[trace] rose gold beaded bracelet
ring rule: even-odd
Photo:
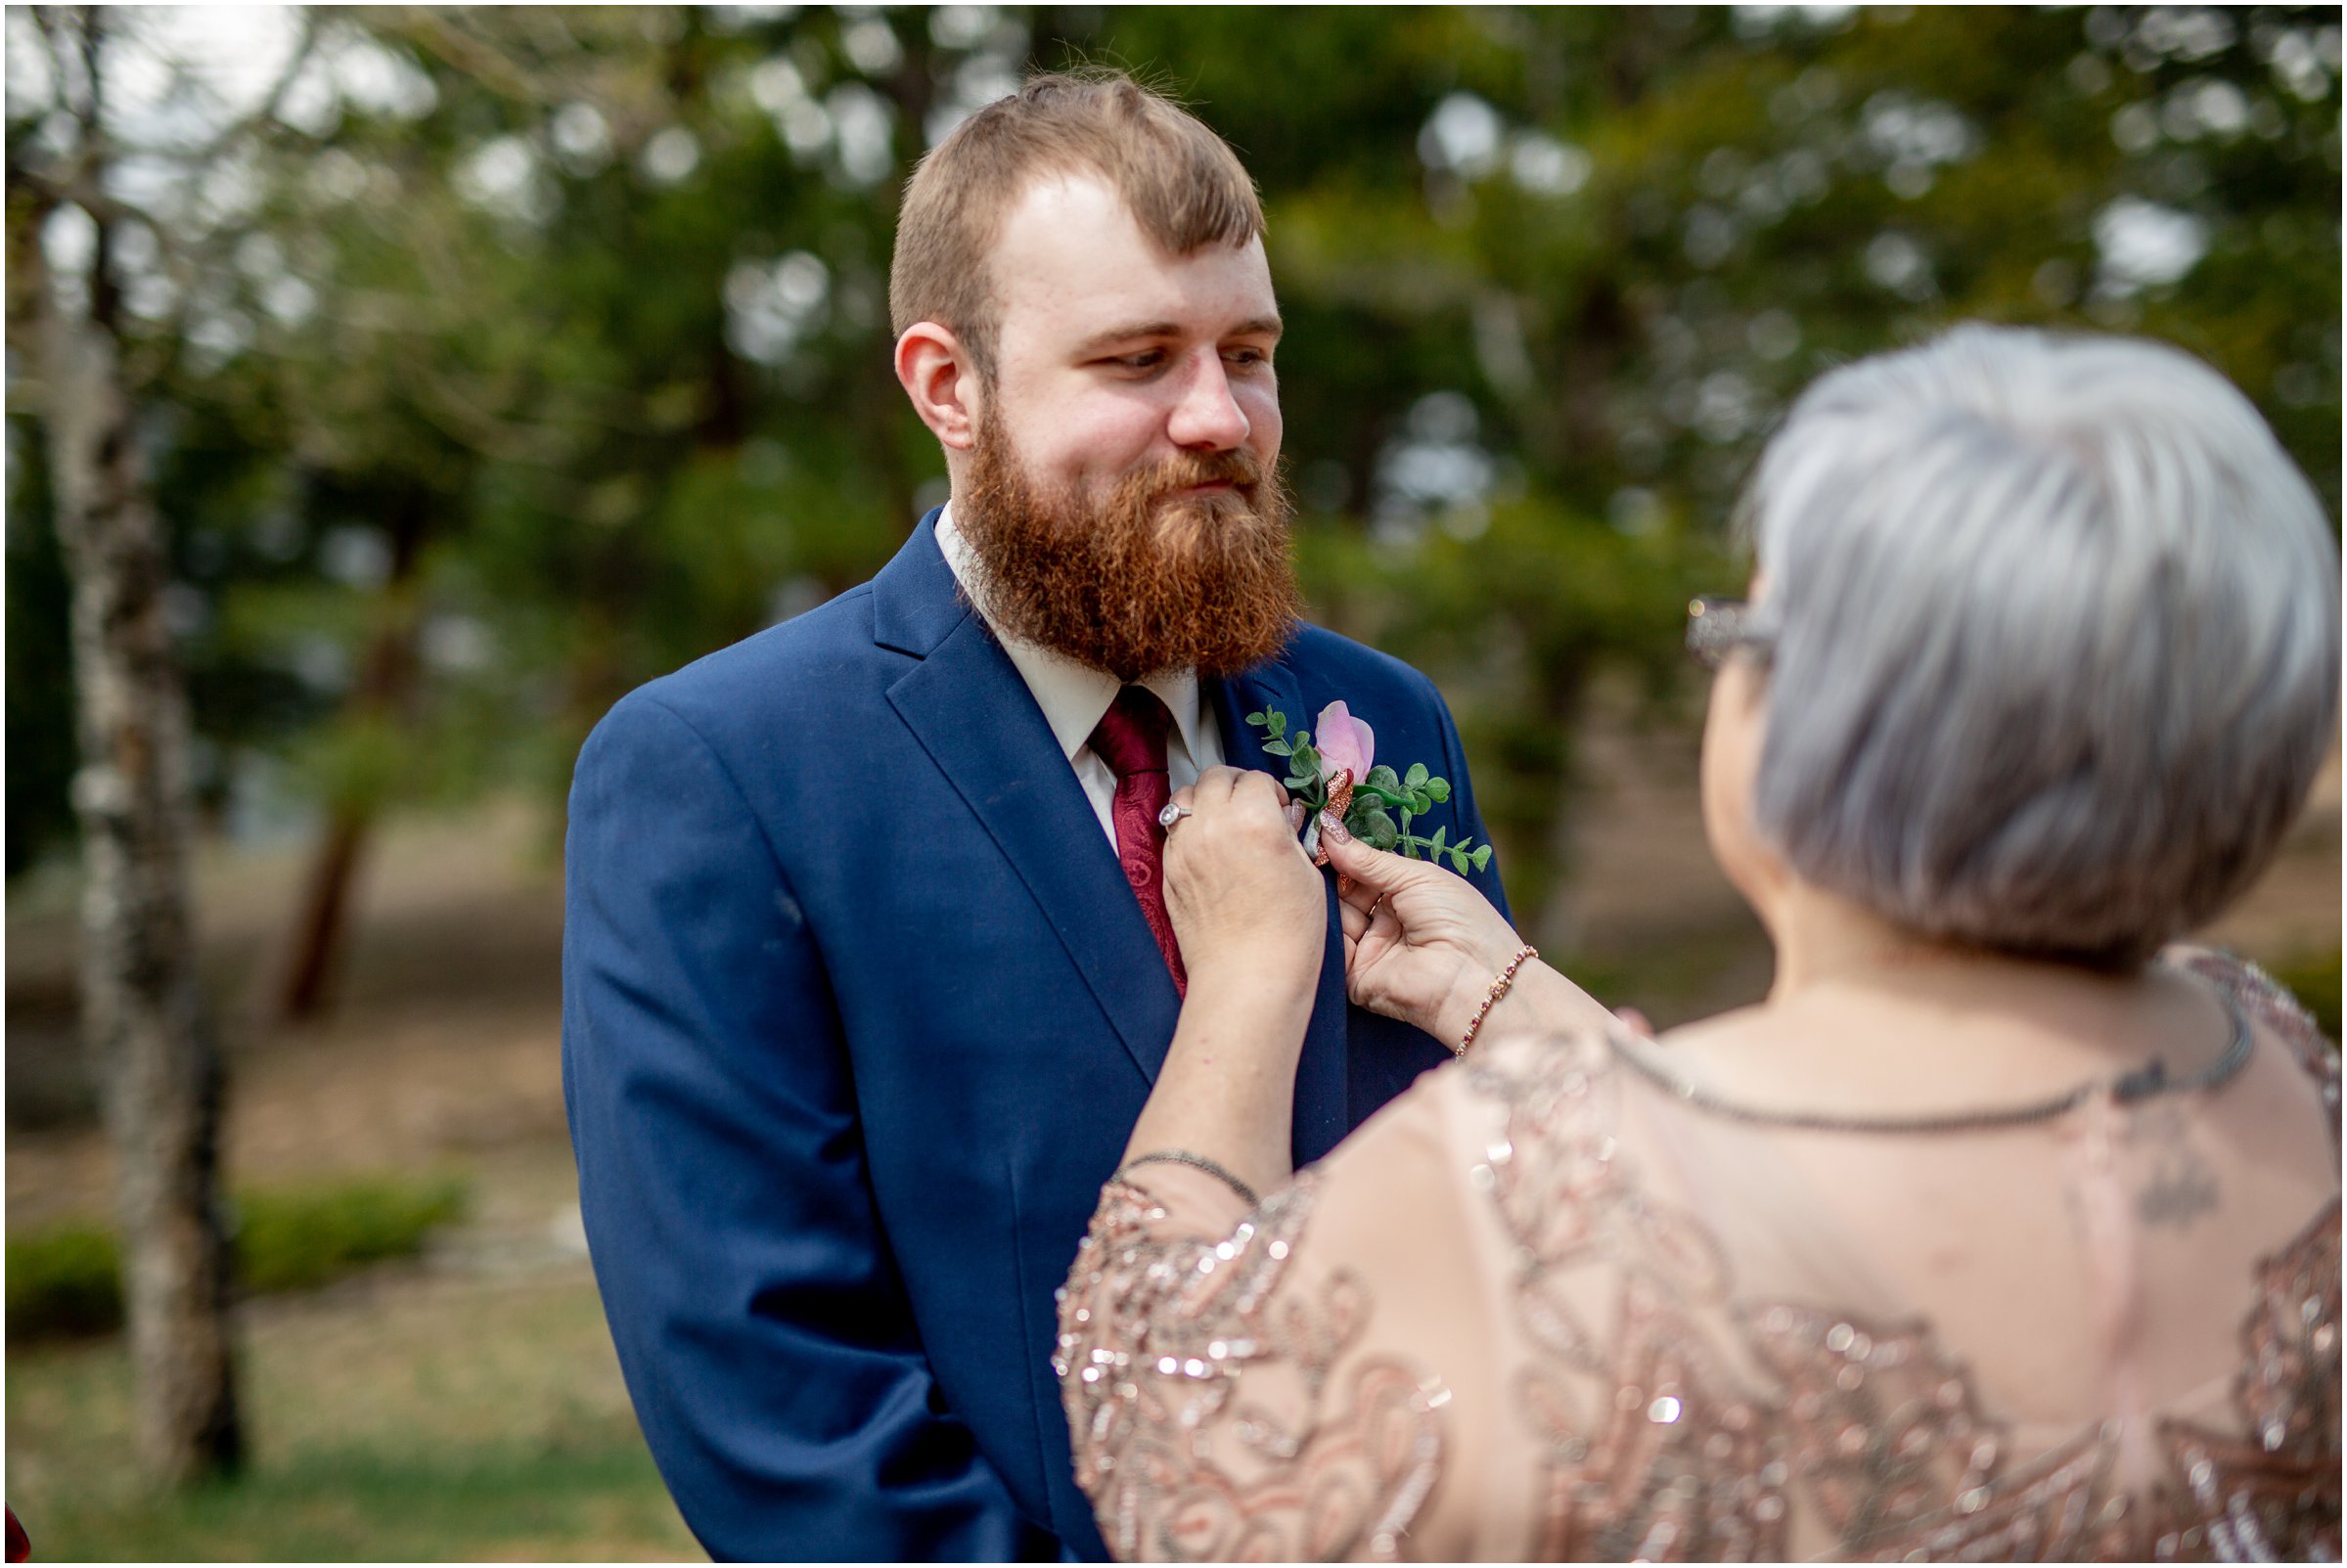
[[[1464,1058],[1477,1036],[1488,1013],[1507,993],[1521,965],[1539,955],[1534,947],[1527,945],[1518,951],[1493,982],[1455,1052],[1455,1058]]]

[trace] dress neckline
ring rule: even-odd
[[[2013,1106],[1992,1106],[1918,1115],[1861,1116],[1744,1104],[1705,1088],[1666,1061],[1658,1046],[1614,1027],[1604,1032],[1612,1055],[1678,1101],[1723,1119],[1790,1131],[1888,1136],[2005,1131],[2056,1120],[2089,1103],[2103,1099],[2124,1107],[2165,1095],[2212,1092],[2234,1079],[2253,1055],[2253,1031],[2246,1013],[2227,986],[2211,987],[2233,1032],[2225,1050],[2205,1067],[2188,1076],[2171,1076],[2162,1057],[2152,1056],[2136,1068],[2109,1077],[2087,1080],[2058,1095]]]

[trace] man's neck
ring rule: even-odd
[[[1211,722],[1195,668],[1153,672],[1131,683],[1006,630],[989,611],[972,547],[954,522],[951,502],[940,512],[935,528],[938,547],[963,593],[988,626],[1024,680],[1065,754],[1072,759],[1122,684],[1145,686],[1167,704],[1186,747],[1194,757],[1208,754],[1200,742],[1200,727]]]

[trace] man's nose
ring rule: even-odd
[[[1227,451],[1241,446],[1251,432],[1250,421],[1235,400],[1219,351],[1200,353],[1192,369],[1168,424],[1169,440],[1187,450]]]

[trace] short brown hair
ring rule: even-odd
[[[967,118],[923,158],[906,186],[889,279],[892,331],[898,336],[919,320],[936,321],[960,336],[981,378],[992,380],[999,300],[987,266],[1005,216],[1032,179],[1042,173],[1097,172],[1118,193],[1147,236],[1171,255],[1185,255],[1216,242],[1240,246],[1263,233],[1264,222],[1256,187],[1227,143],[1186,110],[1118,71],[1041,74]]]

